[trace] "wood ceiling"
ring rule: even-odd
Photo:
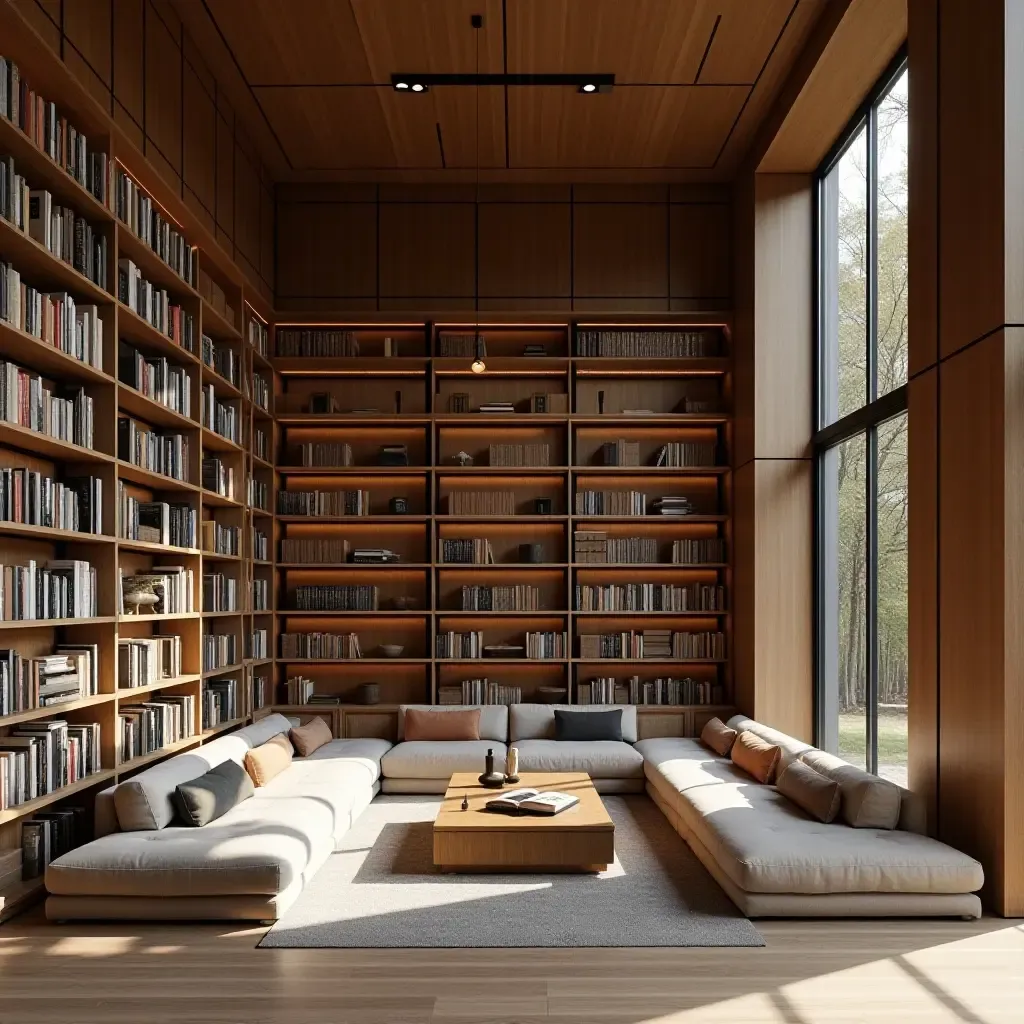
[[[479,159],[483,181],[673,181],[730,179],[826,0],[290,0],[177,0],[176,6],[214,67],[235,74],[276,153],[274,163],[292,180],[471,181]],[[426,95],[395,94],[389,80],[393,71],[473,72],[478,60],[480,72],[614,72],[617,84],[611,94],[586,96],[569,87],[434,87]],[[469,23],[473,13],[483,13],[485,26],[477,34]]]

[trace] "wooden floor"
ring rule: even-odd
[[[787,1024],[962,1022],[989,1024],[1024,1021],[1024,924],[991,918],[976,922],[759,922],[768,947],[752,949],[442,950],[257,950],[262,930],[217,926],[49,925],[36,910],[0,927],[0,1023],[5,1024],[312,1024],[577,1024],[692,1024],[696,1022],[783,1022]]]

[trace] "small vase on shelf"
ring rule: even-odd
[[[495,771],[493,749],[489,748],[485,760],[485,772],[478,779],[479,783],[486,788],[501,788],[505,782],[505,777],[503,773]]]

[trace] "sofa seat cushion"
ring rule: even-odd
[[[381,759],[381,771],[386,778],[417,779],[446,779],[456,772],[473,772],[483,774],[485,767],[485,759],[488,749],[493,751],[496,769],[500,770],[503,766],[506,753],[505,745],[493,739],[473,741],[412,741],[400,742],[389,750]]]
[[[642,755],[628,743],[614,740],[582,741],[563,741],[539,739],[520,740],[515,744],[519,752],[519,772],[586,772],[593,779],[601,778],[610,779],[643,778],[644,762]]]
[[[337,809],[324,802],[322,793],[280,799],[287,778],[285,773],[271,783],[260,797],[253,797],[202,828],[178,827],[112,834],[91,842],[53,861],[46,869],[46,887],[51,894],[72,895],[144,897],[210,896],[281,893],[297,881],[304,885],[334,847],[334,822]]]
[[[645,756],[647,778],[738,888],[755,893],[966,893],[976,891],[984,881],[979,862],[939,842],[911,832],[853,828],[838,823],[824,824],[812,819],[770,786],[753,782],[732,765],[717,758],[694,741],[678,739],[645,740],[636,746]]]
[[[376,738],[354,738],[352,739],[334,739],[318,748],[311,754],[304,758],[294,760],[293,767],[309,762],[342,760],[350,764],[357,765],[364,770],[371,785],[377,782],[381,775],[381,760],[393,744],[387,740]]]

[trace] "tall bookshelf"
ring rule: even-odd
[[[652,680],[688,678],[704,685],[698,701],[640,706],[644,734],[686,734],[732,704],[731,511],[732,386],[729,317],[675,316],[622,323],[609,318],[536,322],[328,322],[328,317],[278,321],[277,468],[281,500],[291,492],[362,491],[369,514],[308,516],[283,505],[278,510],[277,633],[356,633],[362,656],[319,661],[277,651],[277,695],[283,709],[326,716],[341,735],[391,729],[399,703],[453,701],[451,687],[477,677],[520,689],[523,701],[555,700],[579,703],[594,678]],[[639,583],[722,587],[721,604],[708,611],[589,611],[576,600],[575,588]],[[725,650],[718,657],[595,658],[580,649],[580,636],[647,630],[723,634]],[[580,341],[593,331],[700,332],[715,355],[678,358],[583,356]],[[638,491],[646,496],[645,513],[658,496],[686,496],[693,503],[688,515],[599,515],[576,509],[576,493],[586,491]],[[484,646],[523,646],[526,633],[564,634],[568,641],[554,658],[532,659],[513,649],[470,658],[441,657],[437,639],[449,633],[481,633]],[[377,586],[375,611],[298,611],[298,587],[323,584]],[[610,539],[642,538],[652,563],[588,562],[573,542],[578,531],[600,532]],[[537,607],[513,611],[463,609],[463,586],[532,587]],[[294,355],[286,340],[302,330],[347,332],[357,355]],[[671,468],[653,465],[663,444],[701,442],[714,454],[703,466]],[[460,564],[443,561],[442,542],[475,538],[489,542],[493,564]],[[339,706],[300,707],[288,701],[287,679],[299,676],[313,681],[315,694],[339,698]],[[699,563],[671,561],[674,540],[720,540],[720,553]],[[281,541],[335,541],[324,563],[285,558]],[[400,558],[389,564],[351,564],[340,543],[356,548],[387,548]],[[349,445],[352,464],[341,464],[340,449],[328,450],[325,465],[304,465],[302,445]],[[527,465],[491,465],[491,445],[518,445]],[[623,440],[637,466],[604,465],[604,444]],[[460,494],[506,504],[492,515],[465,509]],[[381,465],[381,446],[405,445],[409,465]],[[477,374],[471,369],[477,332],[484,343],[486,370]],[[479,411],[482,403],[512,402],[512,413]],[[376,705],[365,707],[364,683],[377,684]],[[401,656],[385,657],[386,644],[401,645]],[[397,496],[406,502],[401,513],[389,504]]]
[[[275,389],[269,358],[270,328],[261,354],[249,324],[271,324],[272,309],[248,284],[217,244],[58,61],[24,30],[13,31],[0,44],[0,55],[18,62],[22,74],[106,159],[106,197],[89,191],[15,124],[0,115],[0,158],[8,158],[31,191],[49,191],[54,203],[82,218],[106,245],[106,272],[88,277],[13,222],[0,215],[0,260],[19,273],[22,283],[45,294],[67,293],[77,305],[93,307],[102,326],[102,358],[91,364],[32,334],[22,322],[0,319],[0,358],[40,377],[58,394],[81,388],[92,401],[93,434],[89,444],[77,444],[15,422],[0,421],[0,468],[26,469],[58,481],[88,475],[102,481],[102,524],[98,534],[0,520],[0,563],[10,567],[61,559],[86,560],[95,571],[95,615],[58,619],[0,620],[1,646],[30,659],[52,652],[56,644],[98,645],[97,692],[71,701],[0,716],[0,743],[28,723],[52,720],[100,724],[99,770],[36,798],[0,810],[0,921],[42,894],[42,878],[18,878],[23,824],[37,814],[69,807],[83,808],[79,839],[89,839],[95,792],[168,756],[200,745],[253,719],[255,676],[273,672],[273,612],[252,607],[252,580],[262,577],[271,591],[271,560],[253,559],[253,528],[263,531],[273,551],[273,493],[260,501],[249,480],[274,488],[272,399],[263,409],[253,395],[253,374],[260,374],[271,397]],[[191,273],[181,274],[117,214],[115,183],[119,171],[127,173],[174,231],[183,235],[194,265]],[[127,707],[165,696],[192,697],[192,720],[181,724],[181,738],[140,754],[122,748],[122,715]],[[122,580],[156,566],[180,566],[192,573],[191,611],[133,615],[121,602]],[[122,498],[185,506],[196,515],[195,541],[179,546],[126,537]],[[180,672],[131,687],[118,666],[119,643],[157,634],[180,636]],[[140,428],[187,439],[187,456],[176,476],[134,463],[119,444],[119,420],[130,419]],[[192,343],[119,299],[119,261],[127,260],[192,323]],[[149,361],[163,359],[178,372],[179,398],[188,380],[188,402],[170,402],[127,378],[133,351]],[[204,605],[204,577],[213,573],[237,582],[236,602],[214,611]],[[237,551],[208,550],[202,542],[202,520],[239,530]],[[204,694],[230,678],[237,681],[236,700],[219,704],[217,720],[204,719]],[[204,664],[203,647],[213,634],[236,638],[230,664]],[[203,458],[217,458],[234,479],[233,490],[204,485]],[[206,389],[234,422],[231,428],[205,419],[202,409]],[[229,357],[237,372],[229,375],[205,359],[204,337]],[[249,646],[255,629],[266,629],[266,657]],[[256,430],[266,437],[256,455]]]

